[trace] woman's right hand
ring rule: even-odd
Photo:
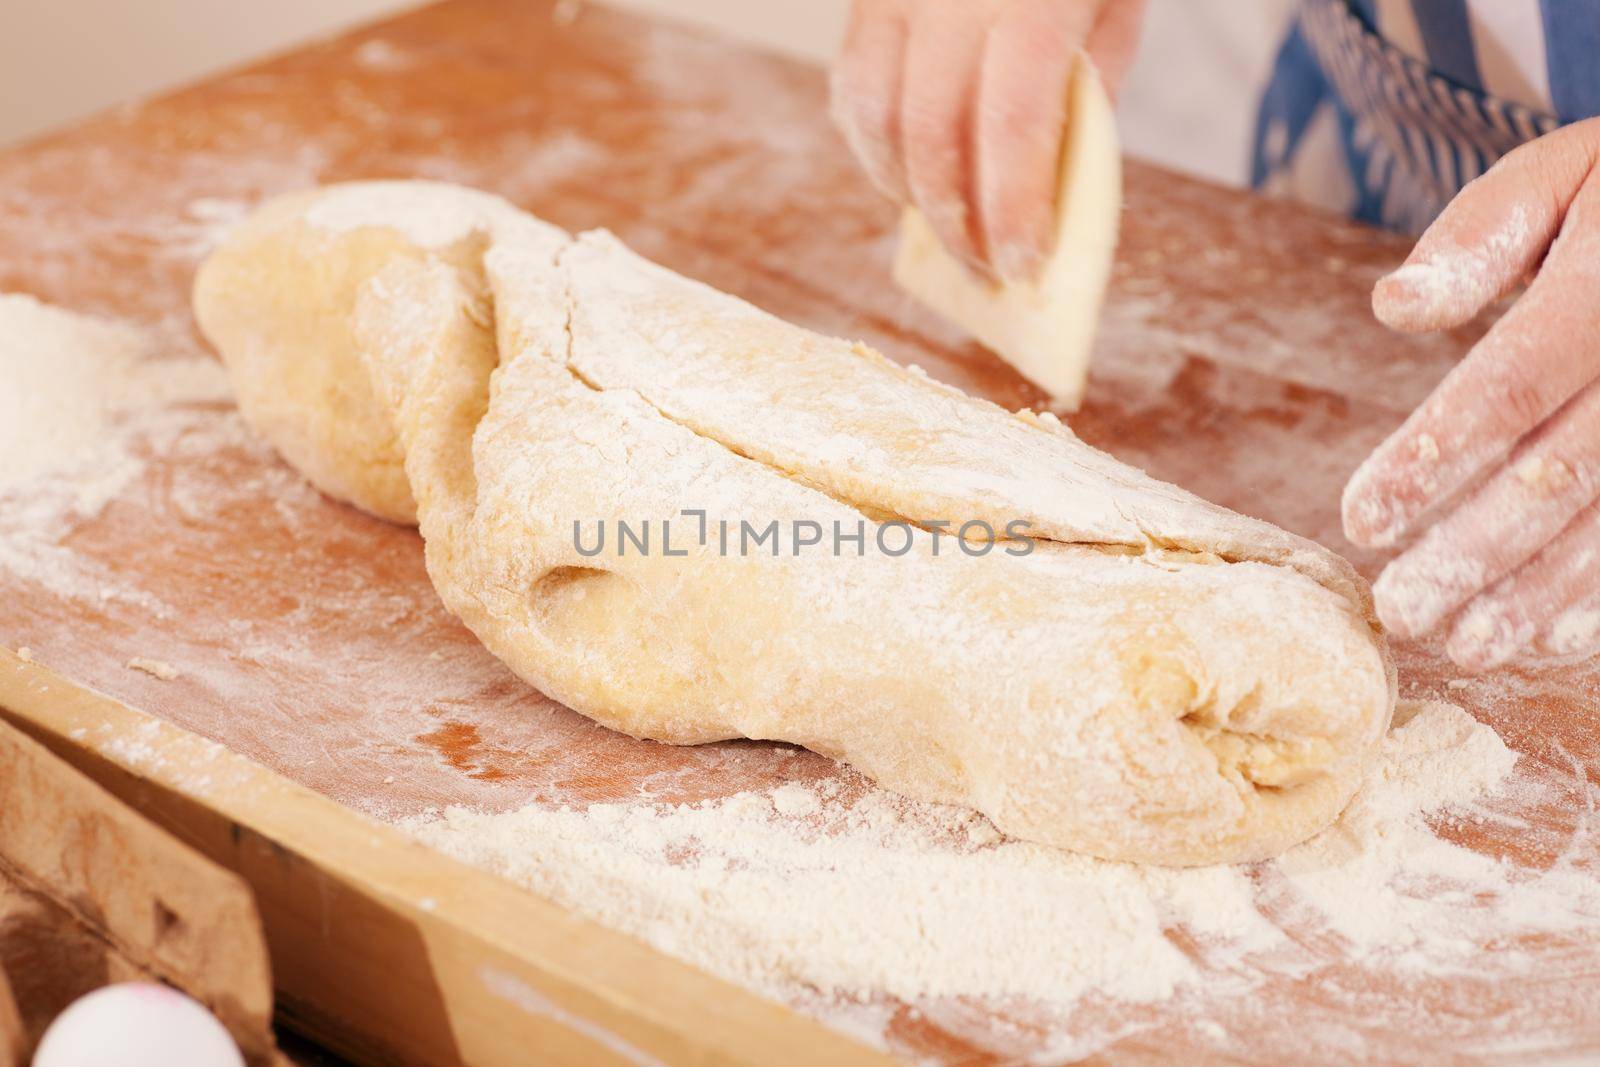
[[[1086,52],[1113,94],[1131,62],[1145,0],[855,0],[841,55],[834,69],[832,113],[873,182],[894,201],[919,207],[947,249],[980,274],[1014,281],[1033,277],[1051,250],[1058,170],[1064,133],[1067,87],[1076,55]]]

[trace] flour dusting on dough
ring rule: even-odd
[[[229,366],[245,417],[317,486],[380,517],[419,517],[431,579],[445,605],[515,673],[568,706],[628,735],[683,745],[736,737],[790,740],[833,756],[907,796],[970,805],[1016,836],[1106,856],[1182,865],[1271,856],[1326,826],[1353,792],[1393,708],[1393,674],[1360,581],[1348,564],[1320,546],[1204,502],[1086,446],[1056,421],[1017,415],[901,369],[862,344],[810,332],[642,258],[602,230],[574,237],[484,193],[431,182],[365,182],[333,186],[266,204],[202,266],[193,290],[198,324]],[[681,548],[692,562],[667,565],[621,553],[597,561],[572,544],[573,522],[661,523],[696,511],[715,521],[840,530],[899,515],[914,552],[726,553],[706,538]],[[1028,552],[941,554],[927,522],[1010,529],[1022,521]]]

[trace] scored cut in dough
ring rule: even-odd
[[[1065,140],[1061,159],[1053,249],[1032,281],[1003,282],[980,278],[945,250],[926,218],[915,208],[904,209],[894,279],[915,298],[968,332],[1046,392],[1062,409],[1077,410],[1085,390],[1096,327],[1116,248],[1121,206],[1121,160],[1113,109],[1093,64],[1080,54],[1070,79]]]
[[[1329,824],[1356,789],[1393,708],[1394,675],[1364,583],[1342,559],[1307,541],[1207,503],[1090,449],[1052,418],[1012,414],[893,364],[863,345],[816,335],[639,258],[603,231],[573,237],[484,194],[432,183],[357,183],[280,198],[241,226],[203,266],[195,287],[196,316],[241,390],[241,409],[286,456],[320,449],[303,471],[321,488],[382,516],[395,510],[389,457],[401,455],[433,582],[446,606],[525,681],[608,727],[674,744],[742,737],[788,740],[839,759],[904,795],[979,809],[1010,835],[1112,858],[1179,864],[1248,860],[1276,853]],[[903,516],[913,551],[721,553],[715,534],[698,542],[683,512],[792,530],[804,521],[848,530]],[[998,531],[1021,519],[1030,539],[970,557],[929,525],[980,519]],[[656,523],[656,552],[584,555],[573,531]],[[674,521],[673,557],[659,550],[661,521]],[[336,303],[316,286],[339,278]],[[313,375],[303,362],[333,360]]]

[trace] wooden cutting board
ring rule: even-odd
[[[176,986],[206,1006],[227,1027],[251,1067],[287,1067],[271,1036],[272,987],[266,946],[250,891],[237,876],[205,861],[109,796],[4,722],[0,722],[0,971],[0,1067],[18,1046],[31,1052],[58,1015],[80,997],[111,983],[160,981]]]
[[[39,664],[0,660],[0,707],[245,875],[257,889],[289,1020],[369,1062],[511,1062],[534,1046],[579,1062],[639,1055],[748,1063],[872,1057],[802,1020],[354,820],[326,801],[387,817],[454,803],[501,811],[533,802],[705,798],[839,773],[824,759],[761,743],[673,749],[609,733],[518,683],[442,610],[425,577],[417,536],[318,497],[217,406],[198,431],[165,444],[137,481],[63,538],[69,576],[0,570],[0,645],[32,648]],[[355,177],[428,177],[490,189],[570,230],[604,225],[646,256],[820,331],[855,337],[1007,407],[1039,406],[1043,398],[1010,370],[908,302],[887,278],[894,211],[871,192],[828,123],[822,71],[608,8],[513,0],[451,0],[0,153],[0,289],[141,323],[160,333],[175,357],[200,352],[186,303],[192,272],[220,223],[282,190]],[[1326,543],[1373,575],[1382,559],[1353,551],[1338,531],[1338,491],[1354,467],[1466,349],[1476,331],[1419,340],[1392,336],[1370,318],[1366,293],[1405,244],[1352,224],[1130,163],[1120,253],[1079,435],[1157,476]],[[1230,1054],[1259,1063],[1309,1056],[1307,1017],[1342,1025],[1376,1059],[1464,1055],[1510,1033],[1526,1051],[1600,1051],[1600,948],[1591,937],[1494,945],[1473,976],[1427,977],[1353,966],[1331,945],[1321,970],[1264,982],[1248,1005],[1220,1001],[1205,1012],[1244,1042]],[[1399,648],[1403,689],[1452,699],[1494,726],[1554,788],[1515,834],[1472,823],[1448,832],[1529,871],[1554,862],[1596,863],[1587,825],[1600,754],[1594,666],[1505,671],[1463,683],[1432,643]],[[1114,1052],[1139,1060],[1184,1062],[1207,1050],[1184,1011],[1090,1005]],[[952,1028],[901,1004],[888,1037],[895,1050],[950,1063],[985,1063],[1016,1052],[1017,1034]],[[479,955],[518,973],[549,1011],[468,991]],[[253,759],[272,774],[228,763],[251,787],[223,788],[183,771],[187,759]],[[173,762],[134,758],[130,730],[174,748]],[[442,885],[494,908],[424,908]],[[1408,1026],[1360,1009],[1363,1000],[1418,1007]],[[132,656],[164,661],[180,673],[167,681],[125,667]]]

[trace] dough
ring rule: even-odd
[[[1394,675],[1363,583],[1343,560],[1311,543],[1204,502],[1087,447],[1051,417],[1009,413],[893,364],[865,346],[814,334],[639,258],[604,231],[572,237],[484,194],[431,183],[361,183],[289,196],[262,209],[202,266],[195,288],[197,318],[233,373],[246,417],[321,488],[382,516],[401,511],[392,458],[401,455],[433,582],[447,607],[522,678],[583,714],[633,735],[683,745],[737,737],[784,739],[826,754],[911,797],[978,808],[1010,835],[1117,859],[1183,864],[1249,860],[1278,852],[1329,824],[1355,790],[1393,709]],[[1029,524],[1016,541],[959,543],[933,521]],[[738,552],[739,523],[779,525],[781,544]],[[618,549],[617,522],[653,527],[650,553]],[[806,522],[828,531],[824,545],[798,549],[790,541]],[[725,518],[735,532],[725,553],[716,529]],[[591,555],[600,522],[614,536]],[[833,526],[866,541],[833,543]]]
[[[1095,330],[1116,247],[1121,201],[1121,162],[1113,110],[1093,65],[1080,55],[1071,79],[1067,107],[1067,136],[1062,155],[1053,251],[1032,282],[1001,283],[979,278],[946,251],[921,212],[912,207],[905,210],[893,276],[908,293],[970,333],[1050,395],[1059,406],[1072,411],[1079,406],[1086,383]]]

